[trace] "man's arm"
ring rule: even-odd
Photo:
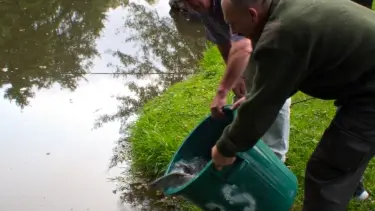
[[[232,124],[226,127],[221,137],[216,144],[219,151],[224,157],[231,157],[235,156],[236,152],[241,152],[246,151],[255,145],[256,143],[268,129],[274,121],[286,99],[289,98],[290,94],[297,88],[302,76],[302,72],[303,68],[298,66],[300,58],[290,52],[267,48],[260,49],[255,52],[251,71],[255,71],[255,76],[254,83],[245,100],[238,110],[237,116]]]
[[[226,96],[230,90],[235,84],[237,80],[241,77],[243,72],[246,68],[252,51],[251,41],[249,39],[235,35],[232,36],[232,41],[227,43],[217,45],[224,60],[226,64],[226,69],[223,77],[219,85],[217,94],[221,95]]]
[[[220,44],[217,44],[217,46],[222,57],[226,65],[227,63],[227,62],[230,50],[232,45],[230,41]]]

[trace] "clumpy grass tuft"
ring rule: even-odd
[[[171,87],[163,94],[148,102],[144,107],[138,120],[130,129],[130,141],[132,148],[133,170],[140,172],[146,176],[154,178],[164,173],[169,162],[175,152],[181,143],[188,134],[205,116],[209,114],[209,106],[214,96],[218,84],[224,69],[224,65],[219,53],[216,48],[212,47],[205,52],[204,58],[201,62],[201,72],[183,82],[176,84]],[[289,149],[287,164],[297,177],[299,181],[299,195],[297,196],[293,211],[300,211],[302,208],[303,196],[303,187],[305,168],[308,158],[319,141],[322,133],[329,123],[335,112],[335,108],[332,101],[324,101],[316,99],[293,105],[291,109],[291,120],[290,151]],[[351,202],[349,211],[375,211],[375,205],[372,197],[365,202]],[[365,179],[365,186],[370,193],[375,190],[375,166],[372,161],[366,172]],[[293,97],[292,103],[311,98],[303,94],[299,93]],[[184,210],[197,209],[192,206],[184,204]]]

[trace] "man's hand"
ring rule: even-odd
[[[235,95],[236,98],[238,99],[244,97],[246,93],[246,87],[245,82],[243,77],[242,77],[238,79],[234,86],[232,90]]]
[[[211,116],[214,118],[223,118],[225,115],[223,111],[223,108],[226,104],[227,98],[227,94],[226,92],[218,91],[215,97],[214,98],[212,103],[210,107],[211,112]]]
[[[211,154],[213,162],[214,165],[217,170],[222,170],[222,167],[233,164],[236,159],[236,157],[225,157],[220,153],[215,145],[212,149],[211,152]]]
[[[246,97],[243,97],[241,98],[234,103],[231,107],[232,110],[237,109],[246,99]]]

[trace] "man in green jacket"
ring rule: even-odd
[[[238,115],[232,124],[226,128],[217,143],[212,149],[212,159],[218,169],[234,162],[236,153],[245,151],[252,148],[273,122],[285,100],[298,91],[325,100],[334,100],[339,108],[329,127],[325,130],[320,142],[311,156],[306,167],[305,186],[305,195],[303,211],[344,211],[368,164],[375,154],[375,58],[375,13],[349,0],[334,1],[330,0],[311,1],[310,0],[222,0],[222,7],[225,20],[231,27],[232,33],[237,33],[251,39],[254,47],[249,63],[250,67],[245,73],[251,76],[247,78],[252,84],[238,111]],[[239,69],[224,77],[223,81],[234,81],[244,73]],[[226,83],[227,87],[221,87],[222,91],[228,92],[234,83]]]

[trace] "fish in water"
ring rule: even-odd
[[[204,167],[206,165],[207,161],[201,158],[195,158],[188,162],[182,160],[178,162],[176,162],[171,173],[170,173],[155,180],[149,184],[150,187],[156,189],[163,189],[173,187],[173,188],[178,187],[186,183],[195,177],[197,173],[201,171]]]

